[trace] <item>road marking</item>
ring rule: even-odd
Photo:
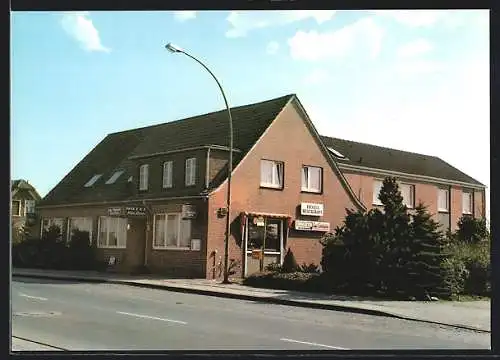
[[[39,300],[43,301],[47,301],[48,300],[47,298],[34,296],[29,295],[21,293],[18,294],[21,296],[27,298]]]
[[[308,345],[322,347],[334,349],[339,350],[349,350],[348,348],[338,347],[322,344],[310,342],[300,341],[286,338],[282,338],[279,340],[283,341],[295,343],[298,343]]]
[[[162,318],[145,315],[131,313],[118,311],[116,312],[119,314],[131,316],[148,319],[157,320],[167,322],[169,322],[181,324],[187,324],[187,322]]]

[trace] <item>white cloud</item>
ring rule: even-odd
[[[400,47],[397,51],[398,57],[412,57],[430,52],[434,46],[426,39],[422,38],[415,40],[404,45]]]
[[[273,55],[277,53],[280,47],[279,43],[275,41],[272,41],[267,44],[266,51],[268,54]]]
[[[321,33],[313,30],[308,32],[299,31],[291,38],[288,41],[292,58],[299,60],[304,60],[313,61],[345,57],[360,46],[367,48],[371,58],[375,58],[380,54],[384,33],[383,29],[376,24],[371,17],[365,17],[338,30],[325,32]]]
[[[426,74],[436,72],[442,70],[446,65],[438,61],[426,60],[413,60],[411,61],[403,62],[395,64],[395,72],[401,75],[415,75]]]
[[[101,42],[98,30],[95,27],[92,21],[89,17],[89,12],[69,12],[62,15],[61,24],[64,30],[73,38],[78,41],[83,49],[87,51],[92,51],[111,52],[110,48],[104,46]]]
[[[450,15],[450,10],[372,10],[376,15],[390,18],[402,24],[412,27],[426,27],[431,26],[435,24],[439,21]]]
[[[246,36],[250,32],[259,29],[286,25],[291,23],[308,19],[314,19],[319,25],[329,20],[335,15],[336,11],[330,10],[291,10],[287,11],[248,11],[244,12],[238,11],[231,11],[226,20],[230,23],[231,28],[226,32],[226,36],[230,38],[234,38]]]
[[[182,22],[196,18],[196,11],[175,11],[174,14],[175,19],[178,21]]]
[[[307,85],[317,85],[325,82],[329,79],[330,75],[325,69],[318,68],[313,70],[303,78],[303,82]]]

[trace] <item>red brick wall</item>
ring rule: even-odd
[[[368,209],[373,208],[373,181],[376,179],[383,179],[383,176],[375,176],[358,172],[343,170],[344,174],[355,194],[361,197],[361,201],[365,204]],[[428,210],[438,222],[438,189],[441,187],[437,184],[420,182],[408,179],[401,179],[402,182],[409,183],[415,185],[415,205],[421,202],[426,206]],[[450,189],[451,197],[451,224],[452,230],[455,230],[458,221],[462,215],[462,187],[456,186],[443,186]],[[484,191],[476,190],[474,193],[474,215],[479,218],[485,215],[484,206]]]
[[[286,107],[267,131],[263,137],[234,171],[232,182],[232,203],[231,220],[234,221],[241,211],[254,211],[272,213],[289,214],[293,219],[297,218],[296,214],[297,206],[302,202],[324,203],[324,216],[316,220],[329,222],[332,228],[340,224],[345,215],[345,208],[354,208],[355,206],[349,197],[295,108],[291,105]],[[217,256],[223,256],[224,245],[225,219],[217,219],[217,208],[225,207],[226,183],[209,198],[209,225],[208,229],[207,274],[210,278],[212,259],[209,255],[215,250],[219,251]],[[260,189],[260,162],[262,158],[284,162],[284,190]],[[297,259],[308,263],[313,262],[319,265],[321,248],[318,237],[314,238],[298,238],[299,234],[291,234],[288,243]],[[324,192],[320,194],[313,194],[301,193],[301,165],[319,166],[323,168],[323,186]],[[240,247],[241,237],[236,239],[233,235],[230,240],[230,249],[229,256],[241,260],[244,250]],[[235,220],[235,226],[239,226],[239,221]],[[303,237],[308,235],[299,235]]]

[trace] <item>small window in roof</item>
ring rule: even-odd
[[[93,186],[98,179],[103,175],[101,174],[97,174],[93,176],[84,186],[85,187],[89,187]]]
[[[118,170],[120,171],[116,171],[106,182],[106,184],[112,184],[116,182],[116,181],[124,171],[122,170]]]
[[[333,148],[331,147],[326,148],[336,157],[341,159],[345,159],[345,156]]]

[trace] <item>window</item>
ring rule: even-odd
[[[383,181],[381,180],[374,180],[373,189],[373,202],[371,202],[375,205],[382,205],[382,202],[378,199],[381,190],[383,186]]]
[[[62,234],[63,229],[64,219],[62,218],[44,218],[42,221],[42,230],[46,231],[50,229],[49,228],[54,226],[58,227]]]
[[[335,149],[331,147],[327,147],[327,148],[331,154],[332,154],[337,158],[341,159],[345,159],[346,157],[338,151]]]
[[[472,211],[473,197],[472,193],[467,191],[463,191],[462,194],[462,213],[465,214],[472,214]]]
[[[12,215],[15,216],[21,216],[21,202],[18,200],[13,200],[12,203]]]
[[[105,248],[126,248],[127,228],[127,218],[109,217],[99,217],[98,247]]]
[[[147,190],[148,188],[148,175],[149,165],[147,164],[145,164],[140,166],[139,177],[139,190]]]
[[[105,184],[111,184],[115,183],[118,178],[122,175],[124,171],[122,170],[118,171],[116,171],[106,182]]]
[[[68,240],[69,240],[75,230],[81,231],[85,231],[89,233],[89,240],[91,243],[92,239],[92,218],[88,217],[75,217],[69,219],[68,230]]]
[[[173,184],[173,161],[168,161],[163,163],[163,188],[172,188]]]
[[[188,158],[190,159],[186,159],[185,168],[185,184],[186,186],[190,186],[195,185],[196,179],[196,158]]]
[[[103,175],[101,174],[97,174],[93,176],[84,186],[85,187],[89,187],[93,186],[98,179]]]
[[[447,189],[438,189],[438,211],[441,212],[449,212],[449,190]]]
[[[156,249],[177,248],[182,249],[189,249],[191,241],[191,220],[182,219],[181,214],[177,213],[173,213],[169,214],[156,214],[154,219],[155,223],[154,230],[154,240],[153,247]]]
[[[34,214],[35,212],[35,200],[26,200],[25,203],[25,213],[28,214]]]
[[[414,185],[408,184],[400,184],[400,191],[403,198],[403,204],[407,206],[407,208],[414,208],[415,202],[415,189]]]
[[[274,161],[266,160],[261,160],[261,186],[265,187],[278,188],[283,188],[283,162]]]
[[[312,192],[319,193],[322,191],[322,168],[318,167],[306,166],[302,166],[302,191]]]

